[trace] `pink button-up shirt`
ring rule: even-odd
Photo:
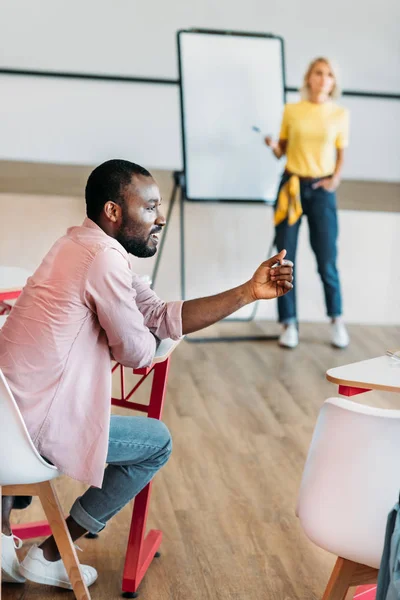
[[[65,235],[56,242],[32,277],[28,281],[0,333],[0,366],[14,395],[36,448],[62,472],[80,481],[101,487],[108,446],[111,388],[111,359],[133,368],[151,365],[156,349],[156,340],[153,333],[160,339],[169,338],[177,339],[182,335],[181,302],[166,303],[160,300],[150,288],[132,273],[128,254],[119,242],[109,236],[90,219],[85,219],[83,225],[70,228]]]

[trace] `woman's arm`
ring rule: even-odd
[[[265,141],[266,145],[270,147],[274,154],[276,158],[280,159],[282,156],[286,154],[287,144],[287,140],[279,139],[278,141],[274,141],[271,136],[266,136]]]
[[[333,174],[332,179],[335,179],[337,183],[336,188],[339,184],[341,179],[341,173],[344,161],[344,149],[342,148],[337,148],[336,162],[335,169]]]

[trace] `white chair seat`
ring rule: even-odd
[[[12,393],[1,370],[0,371],[0,496],[38,495],[50,525],[75,595],[76,600],[90,600],[91,597],[81,571],[75,548],[68,530],[60,504],[53,485],[50,481],[61,474],[56,468],[45,461],[40,455],[33,444]],[[0,574],[1,570],[1,552],[0,554]]]
[[[45,461],[40,455],[33,444],[14,398],[1,370],[0,371],[0,412],[1,416],[0,423],[0,486],[20,484],[31,484],[54,479],[60,475],[58,469]]]
[[[331,398],[324,403],[317,421],[304,470],[298,501],[297,512],[305,533],[318,546],[340,557],[375,568],[379,568],[383,548],[387,515],[399,497],[400,481],[400,411],[373,408],[340,398]]]

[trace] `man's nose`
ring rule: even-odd
[[[166,220],[165,216],[161,213],[159,213],[155,222],[158,225],[164,227],[166,224]]]

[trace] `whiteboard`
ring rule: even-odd
[[[189,200],[275,201],[282,165],[262,141],[267,134],[278,137],[285,98],[283,40],[279,37],[219,32],[179,31],[178,36],[178,50],[180,71],[183,149],[186,184],[186,195]],[[261,132],[253,131],[256,126]]]

